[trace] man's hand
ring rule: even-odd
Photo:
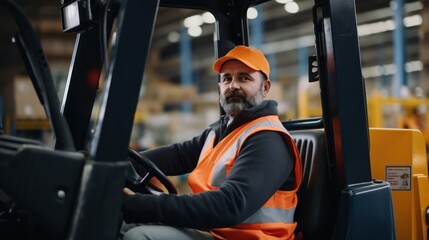
[[[123,194],[127,196],[132,196],[136,194],[135,192],[126,187],[124,188],[123,189]]]
[[[155,200],[158,196],[150,194],[145,194],[137,193],[126,187],[124,187],[122,191],[123,193],[123,204],[122,202],[123,220],[127,223],[142,223],[157,222],[159,221],[157,217],[158,215],[157,211],[156,200]]]

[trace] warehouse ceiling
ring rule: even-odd
[[[286,71],[293,72],[290,68],[297,68],[292,62],[298,52],[289,50],[301,37],[312,34],[311,9],[313,5],[313,0],[297,0],[301,10],[295,14],[287,14],[282,7],[271,6],[265,10],[264,19],[264,41],[268,43],[263,46],[266,52],[275,52],[288,51],[288,55],[279,55],[278,61],[285,65],[292,65],[288,68],[282,68]],[[153,46],[158,49],[163,64],[157,66],[157,70],[162,69],[165,78],[178,82],[180,77],[177,71],[177,65],[180,61],[178,56],[180,44],[167,41],[167,36],[170,32],[179,30],[184,18],[197,13],[193,10],[177,9],[169,9],[161,8],[158,14],[156,29],[153,40]],[[393,11],[388,0],[356,0],[356,7],[358,24],[364,24],[391,19]],[[360,39],[361,48],[363,52],[362,61],[364,65],[373,65],[380,61],[380,56],[391,59],[393,55],[392,51],[380,52],[380,45],[391,46],[393,41],[391,31],[386,33],[378,34]],[[48,0],[16,0],[32,20],[49,19],[58,22],[60,18],[60,1]],[[206,48],[198,48],[208,43],[213,45],[213,27],[206,27],[200,39],[193,39],[193,44],[196,56],[201,60],[196,63],[196,68],[204,69],[197,74],[203,78],[207,75],[212,77],[208,66],[212,60]],[[4,24],[0,36],[0,55],[9,57],[0,59],[0,70],[8,69],[15,64],[20,62],[15,50],[11,50],[10,35],[5,33],[14,31],[13,24]],[[419,41],[418,30],[406,30],[407,52],[407,59],[419,59]],[[416,14],[419,10],[418,1],[414,0],[405,1],[408,14]],[[61,29],[58,29],[57,35],[51,35],[60,38],[70,38],[74,39],[74,35],[69,33],[61,33]],[[0,19],[3,23],[12,22],[0,8]],[[284,30],[287,25],[287,31]]]

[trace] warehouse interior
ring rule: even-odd
[[[28,224],[10,213],[16,206],[34,215],[36,233],[49,236],[66,235],[71,239],[109,239],[117,234],[118,219],[123,212],[120,203],[124,203],[124,180],[136,186],[129,191],[161,194],[150,189],[164,188],[164,194],[191,193],[186,174],[167,178],[164,174],[183,174],[194,168],[211,164],[216,171],[222,165],[221,178],[229,178],[234,161],[242,166],[249,162],[228,155],[234,154],[257,159],[260,163],[254,172],[241,168],[241,174],[263,188],[269,190],[268,182],[275,182],[274,171],[263,171],[262,166],[272,165],[271,170],[284,170],[277,160],[285,161],[278,140],[260,137],[258,144],[248,144],[251,136],[258,131],[289,129],[290,137],[284,134],[295,155],[293,191],[284,191],[295,202],[288,216],[298,223],[295,233],[298,239],[308,239],[307,223],[323,223],[315,235],[333,230],[335,238],[368,238],[397,239],[422,239],[428,235],[429,207],[427,170],[429,142],[429,94],[428,73],[429,0],[224,0],[149,0],[96,0],[98,15],[105,14],[103,21],[86,25],[78,31],[64,30],[61,13],[65,3],[87,4],[90,0],[0,0],[0,138],[1,142],[0,205],[0,217],[10,216],[20,224]],[[244,114],[221,130],[222,137],[210,135],[205,139],[195,137],[218,119],[222,111],[219,105],[219,76],[211,69],[216,57],[226,52],[230,42],[244,43],[263,51],[270,63],[271,87],[267,97],[278,102],[280,123],[276,116],[260,117],[273,119],[260,128],[240,126],[237,144],[225,138]],[[40,39],[48,63],[39,58],[32,77],[27,63],[36,53],[25,60],[21,46],[35,41],[20,42],[19,27],[1,4],[14,1],[23,9]],[[164,148],[169,153],[159,158],[166,164],[178,157],[175,172],[155,165],[156,151],[139,154],[131,149],[140,151],[192,139],[194,140]],[[48,78],[45,73],[35,77],[41,68],[50,70],[54,85],[43,96],[38,91],[34,78]],[[191,7],[201,4],[209,7],[220,21],[216,21],[212,14],[201,10],[157,8],[157,1],[176,6],[188,1]],[[115,21],[105,21],[110,15],[116,15],[117,5],[129,2]],[[234,206],[229,203],[223,207],[205,202],[217,214]],[[57,94],[60,108],[43,107],[40,100],[53,103]],[[149,172],[137,173],[130,163],[135,160]],[[3,225],[0,231],[17,233],[22,229]],[[155,204],[158,211],[181,206]],[[212,144],[223,163],[212,159]],[[214,182],[217,178],[209,172],[198,172]],[[201,146],[201,153],[189,150],[190,146]],[[208,216],[200,211],[192,211],[204,220]],[[100,30],[101,23],[108,25],[108,34]],[[251,2],[263,3],[242,11]],[[247,200],[237,205],[244,208],[251,205]],[[181,225],[184,221],[176,214],[171,214]],[[153,18],[154,22],[153,38],[150,32]],[[222,146],[224,142],[234,147],[229,149]],[[258,148],[265,150],[264,154],[255,153]],[[295,190],[301,207],[296,205]],[[242,149],[251,149],[250,153],[243,154]],[[83,39],[89,31],[90,37]],[[252,191],[258,195],[263,191]]]
[[[214,59],[214,18],[210,13],[194,10],[161,8],[157,16],[151,48],[147,62],[141,96],[135,116],[135,124],[129,144],[138,149],[150,148],[188,139],[196,135],[219,117],[217,75],[211,70]],[[369,123],[370,127],[403,127],[418,128],[426,134],[428,123],[429,86],[427,82],[429,62],[427,57],[429,24],[428,4],[426,0],[376,0],[370,1],[356,0],[357,21],[361,54],[362,74],[366,83]],[[273,85],[268,98],[278,101],[280,114],[284,120],[320,116],[321,111],[318,82],[309,83],[309,57],[315,54],[312,17],[313,0],[277,0],[249,9],[248,14],[250,45],[261,49],[267,56],[271,65],[271,78]],[[12,19],[4,9],[0,9],[0,17],[2,24],[0,31],[0,114],[5,134],[30,137],[42,141],[48,145],[52,144],[52,133],[49,123],[33,89],[17,49],[11,40],[17,30]],[[77,33],[62,31],[60,11],[61,1],[47,0],[40,1],[16,0],[28,16],[40,38],[52,72],[60,101],[63,97]],[[103,74],[99,83],[100,93],[103,89]],[[94,106],[93,118],[97,118],[97,107]],[[114,31],[110,39],[114,41]]]

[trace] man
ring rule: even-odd
[[[150,159],[167,175],[177,175],[190,172],[188,182],[194,194],[187,195],[147,195],[136,193],[124,188],[125,197],[123,209],[125,222],[131,223],[153,223],[133,228],[124,235],[125,240],[149,239],[293,239],[296,225],[293,219],[294,212],[297,202],[296,194],[301,178],[301,169],[299,155],[293,140],[284,128],[278,118],[277,104],[273,101],[263,101],[272,85],[269,78],[270,70],[269,64],[261,51],[245,46],[237,46],[213,64],[213,70],[220,74],[220,103],[226,114],[200,135],[188,141],[146,151],[141,153]]]

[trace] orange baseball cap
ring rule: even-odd
[[[235,47],[231,50],[224,56],[216,60],[213,66],[213,70],[217,73],[221,74],[220,73],[222,66],[226,61],[231,60],[238,60],[240,61],[252,69],[259,71],[265,74],[266,77],[269,78],[270,70],[269,62],[267,60],[264,55],[261,51],[247,46],[240,45]]]

